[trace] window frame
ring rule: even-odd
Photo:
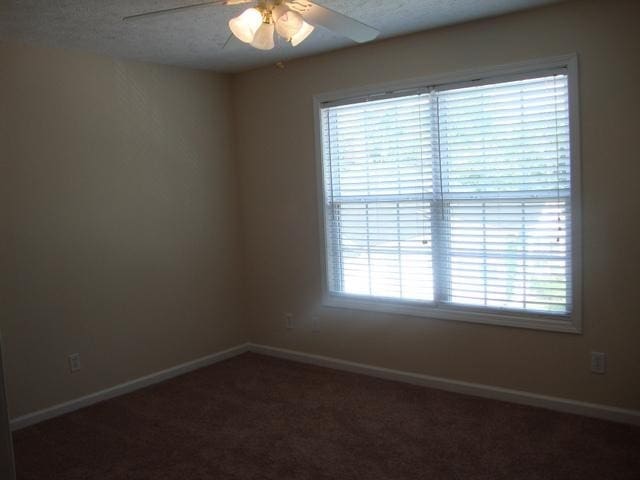
[[[431,76],[322,93],[313,96],[315,141],[315,155],[319,220],[322,293],[321,306],[326,307],[389,313],[439,319],[578,334],[582,333],[582,276],[581,169],[578,65],[577,53],[559,56]],[[429,88],[457,88],[537,77],[556,72],[560,69],[565,70],[568,76],[569,128],[569,138],[571,153],[571,260],[572,309],[569,315],[553,315],[538,313],[513,311],[474,306],[452,305],[435,305],[425,302],[333,292],[329,290],[327,265],[327,216],[325,210],[325,183],[323,161],[321,108],[356,103],[369,99],[380,99],[406,95]]]

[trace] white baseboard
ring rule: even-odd
[[[256,353],[360,374],[453,392],[532,406],[619,422],[640,425],[640,411],[583,402],[498,387],[443,378],[367,365],[334,358],[257,344],[247,343],[188,362],[73,400],[15,418],[9,422],[13,431],[77,410],[81,408],[131,392],[250,351]]]
[[[66,402],[12,419],[10,423],[11,429],[13,431],[77,410],[84,407],[128,393],[169,379],[241,354],[249,351],[249,344],[243,344],[209,355],[121,384]]]
[[[568,413],[598,418],[611,421],[640,425],[640,411],[578,401],[492,386],[455,380],[432,376],[389,369],[291,350],[256,344],[249,344],[249,351],[294,361],[362,374],[375,377],[469,395],[493,399],[532,406]]]

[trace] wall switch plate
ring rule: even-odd
[[[314,333],[320,332],[320,317],[317,315],[315,315],[311,317],[311,324],[312,332],[316,332]]]
[[[79,371],[81,368],[80,360],[80,356],[79,353],[75,353],[68,356],[68,360],[70,372],[73,373]]]
[[[591,352],[591,372],[598,374],[604,374],[606,371],[606,354],[602,352]]]
[[[284,314],[285,324],[287,329],[292,329],[294,328],[293,321],[293,314],[289,312],[285,313]]]

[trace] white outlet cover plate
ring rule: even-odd
[[[606,354],[602,352],[591,352],[591,372],[599,374],[604,374],[606,370]]]
[[[80,355],[76,353],[77,354],[72,354],[68,356],[69,367],[71,372],[76,372],[80,370],[81,368],[80,359]]]

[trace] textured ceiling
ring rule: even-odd
[[[123,22],[122,17],[146,11],[198,3],[202,0],[0,0],[0,39],[52,46],[81,49],[129,59],[229,72],[240,71],[267,64],[345,47],[355,43],[319,27],[305,42],[296,48],[282,43],[270,52],[259,51],[239,42],[233,42],[223,50],[223,46],[229,35],[227,21],[245,9],[247,5],[231,6],[213,6],[177,12],[170,15],[154,16],[131,22]],[[317,0],[319,4],[355,18],[380,30],[383,38],[554,3],[560,0]]]

